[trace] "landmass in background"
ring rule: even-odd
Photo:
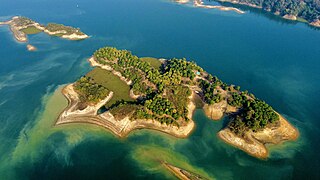
[[[79,30],[81,29],[68,26],[66,26],[61,24],[51,23],[47,24],[46,26],[38,23],[26,17],[18,16],[14,16],[11,20],[4,22],[0,22],[0,25],[9,25],[10,29],[14,36],[17,41],[22,42],[28,42],[27,34],[36,34],[42,32],[44,32],[49,35],[53,36],[57,36],[65,39],[72,40],[81,40],[90,37]],[[37,48],[28,43],[27,48],[30,51],[35,51]]]

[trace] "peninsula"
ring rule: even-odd
[[[46,25],[47,26],[38,23],[26,17],[18,16],[14,16],[11,20],[4,22],[0,22],[0,25],[8,25],[14,36],[17,41],[22,42],[27,42],[28,40],[27,35],[30,34],[36,34],[42,32],[44,32],[49,35],[53,36],[57,36],[65,39],[72,40],[80,40],[88,38],[89,36],[80,31],[80,29],[62,25],[63,24],[50,23]],[[33,51],[37,49],[31,45],[28,45],[27,49],[31,51]]]
[[[201,99],[205,113],[210,119],[220,120],[225,114],[229,116],[230,121],[227,126],[217,134],[225,142],[241,149],[251,155],[260,158],[268,158],[268,151],[265,144],[269,143],[276,144],[289,140],[294,140],[298,138],[299,133],[292,125],[266,103],[247,91],[241,91],[239,86],[229,85],[205,71],[195,63],[182,59],[159,60],[155,58],[140,58],[125,50],[120,50],[110,47],[105,47],[96,51],[89,61],[95,68],[75,82],[66,86],[62,91],[63,95],[68,99],[68,105],[56,120],[56,125],[75,123],[86,123],[95,124],[109,130],[119,137],[125,137],[132,131],[136,129],[150,129],[164,132],[177,137],[184,138],[190,134],[195,126],[192,116],[195,106],[196,99]]]
[[[287,0],[283,1],[275,0],[216,0],[216,1],[242,5],[261,9],[265,11],[273,13],[274,15],[281,16],[282,18],[295,21],[299,21],[307,23],[312,26],[316,27],[320,27],[320,1],[318,0]]]

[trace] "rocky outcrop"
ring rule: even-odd
[[[283,142],[291,140],[295,140],[299,137],[299,133],[297,129],[292,126],[289,122],[280,115],[279,125],[277,126],[264,128],[263,130],[256,132],[248,131],[242,138],[234,133],[228,128],[222,130],[217,134],[223,141],[240,149],[255,157],[260,158],[267,158],[269,154],[265,144],[279,144]]]
[[[280,118],[279,122],[281,124],[277,127],[274,127],[266,128],[261,131],[260,131],[253,133],[252,132],[253,137],[259,141],[264,143],[265,144],[267,143],[278,144],[288,140],[295,140],[298,138],[299,134],[298,130],[294,127],[285,119],[280,115],[279,114]]]
[[[266,158],[268,155],[268,151],[264,145],[258,141],[252,139],[252,137],[251,133],[248,133],[243,137],[238,136],[232,132],[229,128],[226,128],[218,132],[219,139],[220,138],[227,143],[242,150],[251,155],[258,158]]]
[[[38,49],[34,46],[29,44],[27,46],[27,50],[30,51],[36,51]]]
[[[213,105],[205,104],[203,107],[203,109],[207,117],[214,120],[220,120],[226,112],[227,113],[232,113],[237,111],[237,108],[234,107],[227,104],[227,100],[226,102],[225,100],[218,103],[212,104]]]
[[[320,19],[317,20],[312,22],[309,24],[316,27],[320,27]]]
[[[283,16],[284,19],[293,20],[295,20],[293,21],[297,20],[297,17],[295,15],[291,15],[287,14]]]

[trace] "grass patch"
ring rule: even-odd
[[[161,61],[160,61],[156,58],[148,57],[144,57],[139,59],[142,61],[147,62],[153,67],[156,69],[160,69],[161,65],[162,65]]]
[[[191,94],[191,90],[187,87],[181,86],[169,86],[169,87],[165,89],[166,93],[166,97],[172,102],[179,113],[180,114],[185,114],[185,109],[187,106],[188,100],[189,102],[188,98]]]
[[[117,76],[111,73],[112,72],[97,67],[88,73],[87,74],[86,76],[92,78],[94,82],[105,87],[114,93],[112,99],[104,105],[108,108],[109,107],[115,103],[119,101],[132,101],[131,96],[130,98],[129,93],[130,87]]]
[[[60,37],[64,35],[63,33],[59,33],[51,35],[52,36]]]
[[[41,32],[42,32],[42,31],[33,26],[32,26],[25,28],[20,31],[24,32],[26,34],[37,34]]]
[[[300,17],[297,17],[297,21],[305,23],[309,23],[308,22],[307,20]]]

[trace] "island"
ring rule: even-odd
[[[275,0],[216,0],[216,1],[229,3],[236,4],[262,9],[266,11],[270,12],[285,19],[296,21],[299,21],[307,23],[312,26],[316,27],[320,27],[320,1],[318,0],[287,0],[283,1]]]
[[[27,35],[32,34],[36,34],[42,32],[44,32],[49,35],[53,36],[57,36],[65,39],[72,40],[81,40],[90,37],[79,30],[81,29],[68,26],[66,26],[61,24],[51,23],[47,24],[46,26],[38,23],[26,17],[20,16],[14,16],[11,20],[4,22],[0,22],[0,25],[8,25],[16,40],[20,42],[27,42],[28,40]],[[30,51],[35,51],[36,49],[35,47],[29,44],[26,48]]]
[[[205,71],[194,62],[175,58],[169,60],[146,57],[140,58],[125,50],[121,50],[111,47],[105,47],[97,50],[88,60],[94,69],[75,82],[64,87],[62,92],[68,101],[68,105],[59,116],[55,124],[60,125],[74,123],[85,123],[94,124],[106,128],[119,137],[125,137],[132,131],[138,129],[148,129],[160,131],[181,138],[185,138],[191,133],[195,126],[192,116],[197,104],[201,105],[205,113],[210,119],[219,120],[226,114],[229,124],[218,132],[220,139],[242,150],[255,157],[262,158],[268,158],[268,152],[266,144],[278,144],[290,140],[296,140],[300,133],[282,116],[266,103],[247,91],[242,91],[239,86],[229,85]]]

